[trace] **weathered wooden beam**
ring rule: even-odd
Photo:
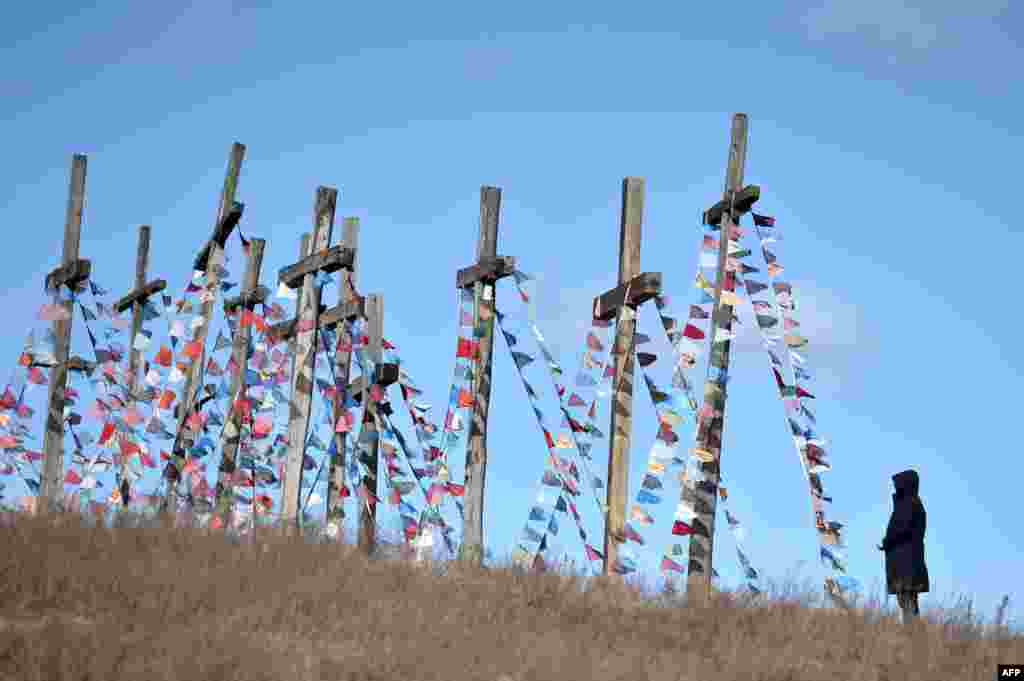
[[[325,516],[328,536],[340,540],[342,536],[341,527],[344,516],[344,497],[341,492],[346,486],[346,464],[345,460],[347,433],[337,431],[333,434],[335,447],[329,465]],[[343,220],[343,234],[341,244],[353,250],[354,255],[349,277],[344,278],[339,289],[339,305],[335,308],[341,308],[350,302],[359,308],[358,316],[365,316],[365,300],[357,295],[354,289],[358,264],[359,218],[350,217]],[[354,340],[349,325],[340,323],[337,327],[338,347],[335,352],[334,377],[338,385],[347,386],[351,375],[352,344]],[[346,397],[353,392],[347,389],[339,389],[335,392],[332,408],[333,419],[336,424],[346,411]],[[325,315],[321,315],[319,323],[324,324]]]
[[[136,302],[144,304],[147,299],[156,294],[166,289],[167,281],[162,279],[158,279],[143,285],[115,302],[114,308],[117,313],[121,313],[131,307]]]
[[[644,196],[644,179],[637,177],[626,177],[622,184],[618,280],[619,286],[611,292],[621,294],[617,301],[613,298],[606,301],[606,308],[617,302],[618,325],[612,353],[614,365],[615,386],[610,419],[609,457],[606,496],[607,516],[605,525],[604,548],[605,554],[604,575],[616,574],[626,515],[629,489],[628,485],[629,463],[631,445],[635,354],[634,339],[636,324],[636,307],[626,303],[633,294],[630,285],[640,272],[641,231]],[[647,273],[646,283],[650,297],[660,291],[660,273]],[[595,316],[605,310],[598,310],[595,302]],[[628,297],[625,289],[630,288]]]
[[[242,420],[240,411],[234,406],[248,394],[245,379],[252,325],[239,323],[232,341],[232,356],[236,370],[232,375],[229,391],[231,401],[228,414],[221,438],[222,453],[215,490],[215,507],[227,526],[231,526],[235,504],[234,487],[234,477],[237,466],[236,460],[241,438]],[[255,298],[266,244],[265,240],[256,238],[251,240],[239,298],[245,301]],[[249,310],[252,306],[242,302]]]
[[[355,295],[352,299],[329,308],[325,304],[321,304],[317,322],[317,329],[334,328],[343,321],[350,321],[365,316],[365,297]],[[297,322],[294,318],[274,324],[268,328],[267,336],[279,340],[288,340],[293,338]]]
[[[317,345],[317,322],[321,301],[321,287],[314,283],[318,268],[309,269],[310,264],[317,263],[322,267],[327,265],[328,258],[317,259],[314,255],[324,256],[329,250],[337,199],[337,189],[321,186],[316,190],[313,220],[314,227],[305,258],[290,269],[294,272],[301,272],[299,283],[301,290],[295,317],[301,322],[296,329],[288,429],[288,444],[282,484],[281,515],[283,526],[286,531],[297,529],[297,522],[301,522],[300,496],[304,454],[311,415]],[[351,266],[353,252],[349,249],[348,262]],[[285,276],[281,281],[292,281]]]
[[[264,303],[270,295],[270,290],[265,286],[256,286],[254,291],[243,292],[239,295],[224,301],[223,306],[225,314],[231,314],[236,309],[240,307],[244,307],[251,310],[256,306]],[[250,254],[253,249],[250,242]]]
[[[86,360],[79,356],[71,356],[65,364],[66,370],[81,373],[91,374],[97,366],[96,362],[93,362]]]
[[[44,435],[42,471],[37,509],[47,513],[54,508],[63,491],[64,463],[64,412],[67,381],[67,367],[71,337],[73,308],[73,302],[69,299],[59,302],[65,313],[64,318],[53,322],[55,367],[49,376],[47,414]],[[66,267],[79,262],[79,252],[82,216],[84,208],[87,156],[75,154],[72,160],[63,240],[62,265]]]
[[[369,391],[370,387],[364,383],[362,390],[361,401],[364,406],[364,412],[361,436],[367,436],[365,448],[365,472],[362,483],[365,489],[375,497],[379,497],[378,482],[379,454],[380,437],[376,436],[379,432],[380,404],[370,399]],[[382,364],[383,354],[383,301],[380,295],[370,294],[367,298],[367,320],[368,352],[369,358],[375,367]],[[376,547],[376,502],[360,503],[360,511],[358,533],[358,547],[368,555],[374,555]]]
[[[711,596],[711,579],[713,575],[713,557],[716,511],[719,493],[721,447],[726,405],[727,383],[719,383],[710,371],[704,386],[704,408],[711,410],[711,417],[699,420],[695,440],[696,447],[710,454],[712,461],[700,463],[704,479],[695,491],[699,506],[695,505],[696,512],[692,522],[694,531],[690,541],[687,577],[687,597],[694,603],[705,602]],[[715,300],[708,337],[709,349],[709,365],[719,370],[716,374],[728,373],[732,341],[714,342],[718,329],[731,330],[733,308],[722,301],[722,290],[735,290],[736,276],[726,271],[729,237],[736,216],[727,205],[720,218],[721,230],[715,288]],[[727,201],[742,186],[747,146],[748,122],[746,114],[738,113],[733,116],[723,200]]]
[[[47,291],[55,290],[64,285],[70,286],[74,286],[83,281],[87,280],[91,274],[91,261],[87,259],[76,259],[72,262],[63,264],[52,271],[46,276],[44,286]]]
[[[761,189],[756,185],[749,185],[736,192],[733,204],[732,202],[734,219],[750,211],[759,198]],[[719,225],[723,216],[730,208],[730,198],[728,195],[703,213],[703,225]]]
[[[228,238],[242,217],[244,210],[244,204],[232,200],[231,207],[218,221],[208,242],[201,249],[194,260],[194,270],[203,272],[207,270],[210,256],[214,247],[223,249]],[[241,147],[244,154],[244,145],[235,145]],[[237,187],[237,176],[234,181]]]
[[[343,269],[351,269],[354,258],[354,250],[343,245],[338,245],[311,254],[299,262],[284,268],[279,273],[279,282],[292,289],[299,288],[307,275],[319,272],[331,273]]]
[[[135,341],[142,328],[143,305],[151,294],[163,290],[167,284],[162,279],[147,286],[146,282],[151,236],[151,226],[141,224],[139,228],[136,263],[134,279],[134,291],[114,304],[118,314],[129,307],[133,308],[129,355],[128,378],[128,394],[132,400],[139,391],[139,376],[143,363],[142,352],[135,348]],[[127,508],[131,499],[131,486],[129,480],[129,464],[128,457],[122,456],[118,474],[122,508]],[[119,307],[124,300],[128,302],[123,307]],[[152,291],[145,290],[152,287]]]
[[[199,316],[203,320],[194,331],[191,340],[201,348],[200,356],[194,360],[186,372],[178,407],[178,419],[171,460],[164,472],[168,480],[164,505],[164,509],[173,513],[177,510],[178,482],[186,462],[188,449],[197,438],[197,433],[188,426],[189,416],[202,408],[202,403],[197,404],[199,390],[206,365],[206,340],[214,307],[214,299],[202,303]],[[243,207],[235,201],[237,186],[246,149],[244,145],[235,142],[231,149],[214,224],[213,236],[203,247],[194,265],[194,270],[206,272],[208,282],[214,292],[219,292],[221,281],[219,271],[224,256],[223,246],[227,236],[237,223]]]
[[[661,294],[662,284],[662,274],[658,272],[646,272],[638,275],[595,298],[593,302],[593,318],[604,321],[614,319],[622,307],[629,306],[635,308],[643,303]]]
[[[464,495],[464,530],[460,559],[474,565],[482,565],[484,550],[483,521],[487,461],[488,457],[487,442],[488,420],[491,392],[492,359],[494,338],[495,286],[493,281],[477,280],[474,284],[474,325],[479,333],[478,344],[479,352],[472,389],[474,397],[464,469],[465,486]],[[501,197],[501,188],[484,186],[480,190],[479,218],[476,260],[478,266],[496,260]]]
[[[511,256],[488,256],[481,259],[481,262],[458,271],[456,278],[456,287],[460,289],[472,286],[478,282],[486,282],[493,283],[514,273],[516,266],[516,258]]]

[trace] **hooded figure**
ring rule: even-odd
[[[886,554],[887,593],[897,595],[906,618],[918,614],[917,594],[929,591],[929,580],[924,551],[924,538],[926,530],[926,512],[919,496],[919,476],[914,470],[907,470],[892,476],[895,491],[893,498],[893,511],[888,524],[886,534],[880,547]]]

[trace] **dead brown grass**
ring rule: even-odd
[[[993,678],[997,662],[1024,661],[1024,639],[936,622],[908,628],[871,612],[809,609],[795,599],[777,598],[756,607],[722,594],[711,608],[694,608],[646,600],[630,590],[606,584],[581,589],[573,579],[506,570],[422,569],[403,562],[366,560],[348,547],[269,537],[259,544],[234,544],[205,531],[167,528],[90,528],[71,516],[54,520],[23,518],[0,529],[0,678],[30,681],[184,681],[318,679],[401,681],[489,681],[647,679],[798,681],[835,679],[882,680],[968,680]]]

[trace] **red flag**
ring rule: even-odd
[[[691,526],[682,521],[676,520],[673,524],[672,533],[673,535],[682,536],[693,534],[693,530]]]
[[[78,473],[73,469],[69,469],[66,474],[64,480],[64,484],[77,485],[81,484],[82,479]]]
[[[688,338],[695,340],[700,340],[705,338],[705,335],[703,331],[697,327],[691,324],[687,324],[683,331],[683,335]]]
[[[158,404],[158,408],[164,410],[170,409],[176,398],[176,394],[172,391],[166,388],[161,395]]]
[[[141,451],[138,445],[126,439],[121,439],[119,443],[121,455],[126,458],[130,457],[133,454]]]
[[[781,374],[778,369],[773,367],[773,371],[776,379],[777,385],[780,391],[785,389],[785,384]]]
[[[198,341],[191,341],[186,343],[183,349],[183,354],[190,359],[195,360],[202,354],[203,348],[203,344]]]
[[[457,354],[457,358],[476,359],[478,354],[478,342],[463,338],[458,338]]]
[[[806,391],[798,385],[796,387],[796,394],[798,398],[807,398],[814,399],[815,397],[814,395]]]
[[[171,366],[173,358],[171,350],[165,346],[162,346],[153,360],[158,364],[166,368]]]
[[[105,424],[100,436],[98,444],[102,445],[106,444],[113,435],[115,431],[115,427],[113,423],[109,422]]]

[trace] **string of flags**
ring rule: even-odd
[[[495,314],[499,328],[531,405],[537,423],[545,442],[548,455],[537,495],[512,557],[514,561],[544,570],[553,562],[545,557],[558,553],[553,545],[560,529],[558,514],[571,514],[584,547],[588,554],[595,550],[588,542],[588,536],[575,501],[580,494],[580,474],[576,462],[564,455],[575,450],[568,421],[562,418],[563,429],[553,433],[541,405],[542,392],[539,388],[539,380],[531,381],[528,374],[539,368],[538,355],[530,355],[519,341],[522,336],[531,331],[538,349],[551,375],[556,394],[561,395],[565,390],[557,381],[563,372],[536,325],[531,323],[528,331],[524,322],[525,315],[518,318],[518,327],[510,331],[509,320],[517,320],[497,310]],[[532,299],[531,282],[533,278],[517,270],[513,275],[514,285],[524,308],[527,312]]]
[[[771,245],[782,241],[782,235],[776,228],[774,218],[754,213],[752,216],[761,251],[767,266],[768,284],[748,280],[744,281],[762,336],[762,343],[766,351],[801,465],[807,477],[819,544],[820,559],[831,574],[825,579],[825,587],[830,593],[841,594],[859,588],[857,580],[846,575],[844,548],[841,532],[844,524],[827,519],[826,506],[833,501],[822,485],[821,474],[832,469],[825,452],[826,440],[815,432],[817,419],[805,401],[816,398],[806,387],[812,377],[806,355],[809,341],[801,335],[794,292],[791,284],[780,279],[784,269]],[[771,289],[772,301],[753,299],[754,294]]]

